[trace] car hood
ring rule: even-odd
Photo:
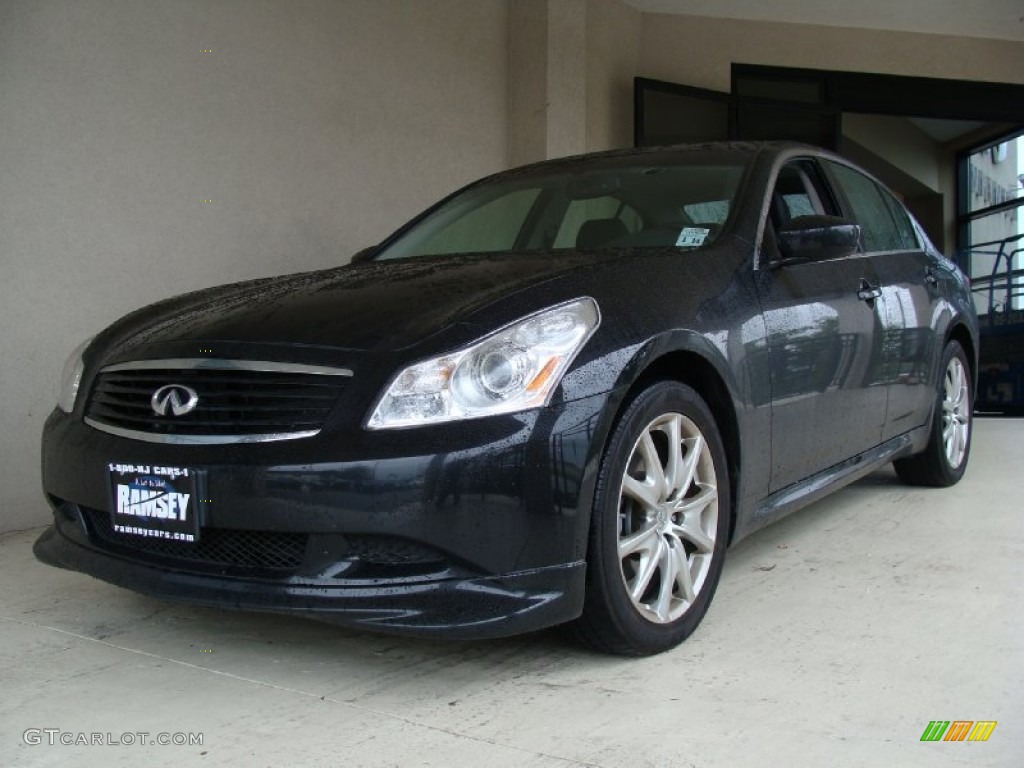
[[[106,360],[131,357],[141,347],[165,348],[195,342],[301,346],[365,351],[402,349],[418,343],[452,325],[467,322],[508,322],[540,306],[532,306],[545,297],[531,295],[532,301],[511,301],[520,312],[503,318],[474,318],[478,311],[566,273],[616,258],[614,253],[597,254],[544,254],[501,257],[436,257],[384,262],[375,262],[216,287],[169,299],[136,311],[113,326],[105,335]]]

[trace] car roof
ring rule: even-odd
[[[479,181],[488,182],[537,172],[569,170],[576,166],[633,158],[668,159],[681,159],[690,154],[718,155],[723,160],[732,155],[747,161],[759,155],[791,155],[794,151],[827,156],[833,155],[820,147],[795,141],[724,141],[617,149],[573,155],[545,160],[515,167],[498,172]]]

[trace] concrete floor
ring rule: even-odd
[[[1024,466],[1024,421],[979,420],[968,475],[956,488],[940,491],[906,488],[886,469],[755,535],[731,550],[715,602],[701,629],[679,649],[654,658],[626,661],[585,652],[552,632],[498,642],[449,644],[368,635],[286,617],[231,613],[163,603],[37,563],[29,550],[38,530],[0,536],[0,766],[465,766],[482,767],[653,766],[1018,766],[1024,764],[1024,533],[1019,476]],[[32,728],[121,739],[123,734],[201,732],[202,746],[136,745],[73,746],[24,743],[23,732]],[[987,743],[919,742],[929,720],[998,720]]]

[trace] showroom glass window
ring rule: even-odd
[[[1017,132],[972,149],[960,156],[958,167],[958,240],[960,262],[970,276],[980,302],[977,307],[980,314],[1024,308],[1024,279],[1012,276],[1013,271],[1024,269],[1024,253],[1017,252],[1024,246],[1024,132]]]

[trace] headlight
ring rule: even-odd
[[[58,405],[62,411],[69,413],[73,411],[83,372],[82,354],[92,340],[92,336],[82,342],[71,352],[64,365],[61,377],[61,386]]]
[[[382,429],[436,423],[526,410],[544,405],[576,355],[598,326],[600,319],[598,306],[592,298],[587,297],[556,306],[526,317],[465,348],[411,365],[398,373],[385,390],[367,423],[369,429]]]

